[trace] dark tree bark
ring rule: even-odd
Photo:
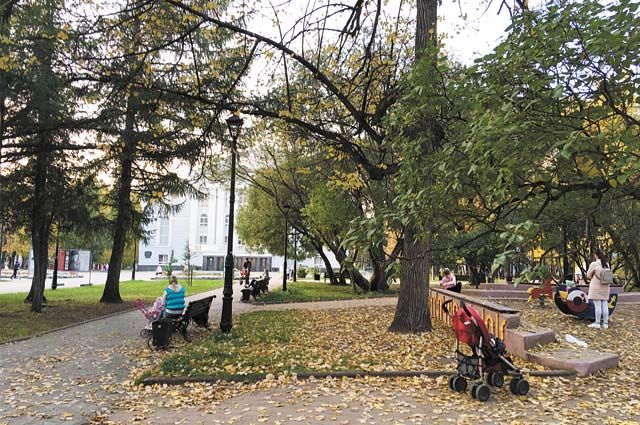
[[[123,257],[126,241],[127,232],[131,225],[131,217],[132,205],[131,201],[132,175],[132,170],[136,149],[136,141],[134,135],[134,130],[136,111],[136,106],[133,97],[129,96],[127,100],[127,106],[125,116],[125,130],[123,136],[124,147],[120,161],[120,174],[117,203],[117,215],[114,227],[114,236],[111,255],[109,263],[109,268],[104,291],[100,301],[104,303],[121,303],[122,299],[119,292],[119,283]]]
[[[48,203],[46,189],[47,181],[48,155],[42,152],[37,155],[36,163],[34,193],[34,204],[32,210],[31,220],[32,246],[34,258],[34,271],[30,293],[28,297],[31,301],[31,310],[35,312],[41,312],[43,303],[45,283],[48,264],[48,250],[50,223],[48,215]],[[43,134],[41,143],[46,144],[47,137]]]
[[[414,224],[409,224],[405,230],[403,259],[401,261],[401,286],[394,319],[389,329],[393,332],[422,332],[431,330],[431,321],[428,309],[430,257],[430,238],[425,240],[416,237],[423,230],[427,235],[431,231],[429,223],[425,229],[417,229]],[[437,14],[438,0],[417,0],[417,13],[415,47],[416,62],[421,59],[427,47],[431,46],[437,46]],[[425,156],[432,152],[439,143],[439,140],[432,140],[432,146],[424,146]],[[434,79],[437,56],[433,51]],[[434,129],[438,126],[434,119],[428,124]],[[434,132],[433,138],[437,134],[441,134],[440,130]]]
[[[394,319],[389,329],[392,332],[398,332],[403,333],[431,331],[431,321],[428,310],[429,270],[428,252],[423,249],[431,244],[417,242],[413,229],[410,227],[405,230],[403,259],[401,261],[401,283],[399,296]]]
[[[332,285],[338,285],[339,283],[332,266],[330,261],[324,252],[322,248],[322,244],[318,242],[313,238],[308,236],[309,239],[316,250],[316,251],[323,261],[325,265],[326,273],[329,277],[330,283]]]
[[[59,230],[58,228],[58,233],[56,237],[56,244],[54,257],[53,270],[53,274],[52,278],[51,289],[53,290],[57,289],[58,266],[59,242]]]
[[[353,284],[357,286],[361,289],[368,292],[370,289],[368,280],[364,278],[360,272],[352,266],[346,266],[344,261],[348,259],[344,249],[340,247],[336,248],[335,247],[331,247],[333,253],[337,260],[341,265],[343,269],[347,270],[349,276]],[[346,284],[342,272],[341,274],[341,284]]]
[[[48,248],[50,235],[52,206],[49,191],[49,178],[51,163],[50,149],[54,142],[53,135],[50,131],[43,131],[37,137],[37,145],[38,149],[34,162],[34,173],[33,202],[31,212],[31,235],[34,258],[34,270],[31,289],[27,299],[31,301],[31,311],[41,313],[44,300],[45,283],[48,266]],[[40,62],[38,78],[43,80],[37,81],[30,106],[37,118],[37,124],[44,128],[53,128],[52,121],[54,110],[52,102],[54,94],[50,93],[51,87],[44,80],[54,75],[52,68],[52,55],[55,49],[51,40],[43,39],[36,42],[34,46],[34,53]],[[52,11],[49,19],[53,20]]]

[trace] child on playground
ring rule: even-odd
[[[455,292],[460,293],[461,291],[461,283],[457,281],[455,275],[448,268],[444,268],[444,275],[442,279],[441,279],[439,283],[442,288]]]

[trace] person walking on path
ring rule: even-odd
[[[245,285],[248,286],[249,284],[250,273],[252,264],[249,260],[248,257],[243,264],[243,273],[245,280]]]
[[[171,276],[169,286],[164,290],[163,297],[165,308],[164,317],[172,318],[176,318],[180,317],[184,310],[185,306],[185,289],[178,282],[176,276]]]
[[[609,285],[601,283],[601,276],[603,268],[609,266],[601,251],[597,250],[594,253],[594,260],[590,265],[587,272],[587,277],[590,281],[589,285],[588,298],[594,302],[595,310],[595,321],[588,327],[600,329],[608,329],[608,318],[609,314],[608,307],[608,301],[610,294],[610,290]]]
[[[11,279],[17,279],[19,278],[18,273],[20,269],[20,264],[17,258],[17,256],[15,260],[14,259],[13,269],[13,273],[11,277]]]
[[[441,279],[439,283],[442,288],[455,292],[460,293],[461,291],[461,283],[457,281],[455,275],[448,268],[444,268],[444,275],[442,279]]]

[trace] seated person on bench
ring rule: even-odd
[[[444,276],[439,283],[442,288],[455,292],[460,293],[461,291],[461,283],[457,281],[455,276],[448,268],[444,268]]]
[[[169,286],[164,290],[163,297],[165,309],[163,317],[176,319],[181,316],[185,307],[185,289],[178,282],[176,276],[171,276]]]

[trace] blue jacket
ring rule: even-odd
[[[169,287],[165,288],[166,297],[166,301],[165,308],[172,311],[182,313],[185,307],[185,289],[181,285],[177,292],[173,290]]]

